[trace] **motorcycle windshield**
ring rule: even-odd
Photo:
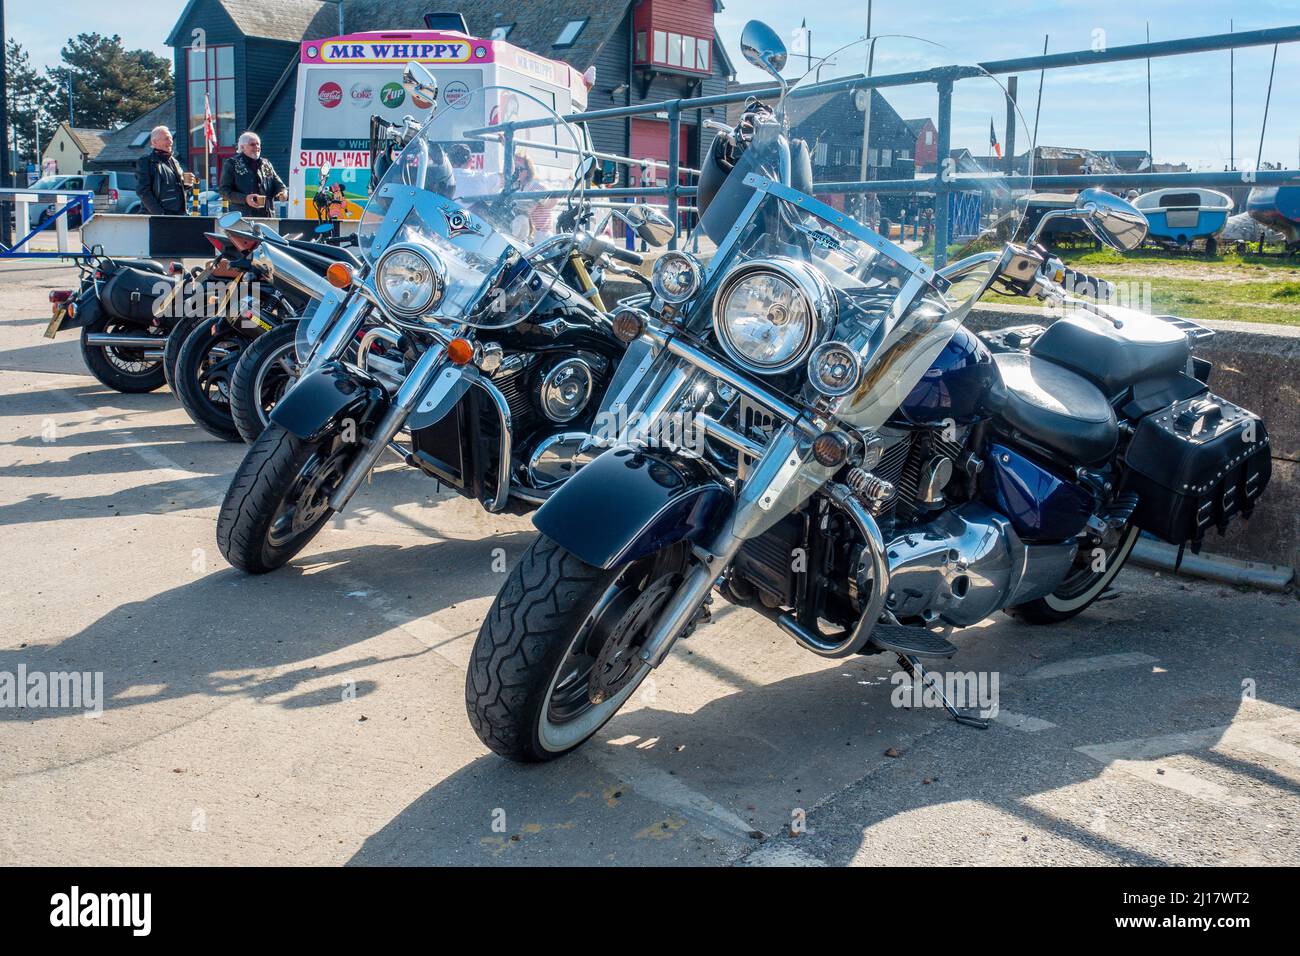
[[[865,433],[884,425],[919,382],[994,279],[1005,243],[1019,233],[1022,194],[1032,178],[1032,142],[1020,157],[1002,156],[1008,99],[1001,82],[977,67],[964,67],[943,47],[917,38],[886,36],[849,44],[816,64],[790,89],[782,104],[775,96],[747,106],[741,135],[749,138],[733,170],[702,217],[700,245],[717,243],[708,285],[714,295],[727,287],[726,275],[757,259],[812,268],[829,293],[821,310],[822,340],[847,344],[860,368],[856,388],[828,402],[833,415],[843,424]],[[804,448],[801,467],[782,489],[756,534],[800,505],[836,473],[816,463]],[[774,313],[763,301],[711,301],[691,318],[701,332],[724,312],[750,327],[742,332],[756,342]],[[939,156],[933,120],[903,118],[935,115],[935,80],[943,66],[960,79],[954,85],[951,148],[948,156]],[[937,273],[929,264],[935,252],[936,220],[943,211],[949,224],[948,267]],[[876,88],[870,78],[909,74],[922,85],[904,86],[891,79]],[[808,405],[820,399],[804,372],[799,397]],[[1024,144],[1028,128],[1017,116],[1017,140]],[[779,328],[768,336],[779,343]]]
[[[585,151],[581,129],[561,119],[552,108],[523,91],[505,87],[483,87],[468,91],[446,91],[431,118],[394,158],[372,193],[357,230],[360,253],[372,268],[370,277],[381,301],[414,283],[421,298],[428,271],[441,289],[417,321],[497,329],[524,321],[537,307],[556,281],[556,271],[527,255],[530,248],[563,231],[582,199],[584,182],[577,171]],[[433,264],[430,271],[412,256],[384,255],[399,243],[415,247]]]

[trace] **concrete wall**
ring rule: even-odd
[[[1215,364],[1210,379],[1211,391],[1262,416],[1270,434],[1273,458],[1271,480],[1250,521],[1235,520],[1223,538],[1213,531],[1206,537],[1203,552],[1300,569],[1300,435],[1300,327],[1229,322],[1203,322],[1217,331],[1214,338],[1196,348],[1196,353]],[[984,307],[975,309],[968,324],[975,328],[997,328],[1041,321],[1041,310],[1012,306]]]

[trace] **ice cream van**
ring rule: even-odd
[[[372,116],[399,125],[407,115],[422,122],[429,117],[432,104],[407,92],[401,83],[404,66],[412,60],[425,64],[438,79],[440,101],[448,105],[471,104],[486,116],[466,116],[467,126],[488,126],[509,119],[509,103],[487,103],[487,98],[468,95],[480,87],[505,87],[522,91],[563,115],[584,110],[591,78],[565,63],[540,57],[502,40],[482,40],[457,32],[385,31],[353,34],[301,43],[295,117],[289,175],[289,217],[358,219],[368,197],[371,179],[371,144]],[[489,143],[471,158],[477,168],[494,161]],[[573,170],[579,156],[554,157]]]

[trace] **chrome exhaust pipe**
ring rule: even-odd
[[[165,339],[159,336],[106,333],[88,333],[85,338],[87,344],[96,347],[111,347],[156,349]]]

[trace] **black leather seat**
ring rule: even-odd
[[[1127,387],[1141,380],[1185,370],[1191,347],[1185,333],[1166,322],[1136,310],[1111,308],[1124,324],[1118,329],[1103,318],[1084,314],[1062,318],[1050,326],[1031,346],[1031,353],[1077,372],[1100,387],[1107,397],[1113,398]]]
[[[1005,386],[1005,396],[998,412],[1004,422],[1038,444],[1057,452],[1074,462],[1086,465],[1098,464],[1112,454],[1118,441],[1117,421],[1113,408],[1095,385],[1071,371],[1039,357],[1019,352],[995,353],[994,359]]]
[[[288,239],[290,247],[300,251],[314,254],[322,258],[332,261],[338,261],[358,267],[362,264],[356,255],[346,248],[329,244],[299,239]]]

